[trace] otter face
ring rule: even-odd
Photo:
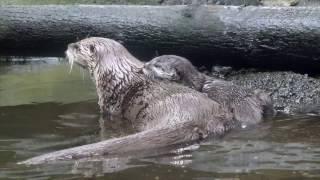
[[[174,55],[163,55],[153,59],[145,64],[144,69],[145,74],[150,77],[156,79],[172,81],[183,84],[192,88],[199,90],[202,88],[205,77],[194,67],[190,61],[183,57]]]
[[[84,68],[88,68],[91,71],[97,66],[98,60],[96,57],[96,52],[97,50],[94,41],[91,41],[94,39],[89,38],[76,42],[77,43],[72,43],[68,45],[68,49],[66,51],[66,56],[68,60],[71,65],[71,69],[72,67],[74,62]]]
[[[181,80],[178,72],[175,66],[173,65],[175,64],[174,59],[170,58],[163,58],[163,56],[159,56],[161,57],[157,57],[146,63],[145,64],[144,68],[147,75],[151,76],[152,78],[164,80],[175,81]]]
[[[143,63],[131,55],[126,49],[126,48],[116,41],[111,39],[98,37],[90,37],[77,42],[69,44],[66,52],[66,56],[72,68],[73,62],[74,62],[87,69],[92,73],[96,70],[100,69],[99,70],[104,73],[116,72],[121,73],[119,72],[130,71],[130,69],[135,68],[141,70]]]

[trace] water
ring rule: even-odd
[[[94,177],[98,179],[175,179],[194,179],[198,180],[217,179],[233,180],[244,179],[320,179],[320,117],[314,116],[280,116],[261,124],[256,127],[234,130],[221,138],[210,139],[199,146],[195,145],[184,150],[180,149],[172,152],[145,157],[122,157],[110,159],[94,159],[89,161],[79,160],[75,162],[63,162],[49,165],[31,166],[17,165],[16,163],[31,157],[53,151],[95,142],[122,134],[117,127],[108,124],[102,129],[98,108],[96,103],[97,99],[94,86],[88,74],[76,68],[69,75],[69,67],[55,58],[50,58],[45,61],[35,61],[24,64],[0,64],[0,179],[77,179],[83,177]]]

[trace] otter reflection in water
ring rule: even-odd
[[[220,135],[240,124],[233,118],[233,114],[224,105],[210,99],[204,94],[185,86],[174,83],[168,83],[155,80],[148,77],[143,71],[144,64],[133,56],[119,43],[113,40],[104,38],[93,37],[79,41],[75,43],[69,44],[66,54],[70,64],[76,63],[84,68],[88,69],[95,83],[99,99],[98,103],[102,113],[106,114],[110,117],[120,117],[115,119],[121,119],[130,123],[134,129],[134,133],[130,135],[122,137],[109,139],[101,142],[63,150],[36,157],[21,163],[30,164],[36,164],[61,160],[73,159],[96,156],[114,156],[123,155],[129,153],[139,152],[146,149],[153,149],[172,145],[187,144],[198,142],[206,138],[211,135]]]
[[[212,99],[226,107],[230,108],[233,113],[236,120],[242,123],[249,124],[260,122],[264,115],[274,115],[272,99],[268,94],[260,90],[253,91],[249,89],[236,85],[230,82],[210,77],[200,72],[192,65],[190,61],[183,57],[172,55],[164,55],[155,58],[145,64],[144,72],[150,77],[154,79],[167,80],[183,84],[206,94]]]

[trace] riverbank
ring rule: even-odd
[[[288,113],[301,113],[320,114],[320,80],[318,74],[312,77],[307,74],[301,74],[289,71],[261,71],[254,69],[249,69],[233,70],[230,68],[222,72],[220,67],[215,67],[209,75],[231,81],[236,84],[242,86],[252,89],[261,89],[269,93],[274,101],[274,106],[276,110],[281,112]],[[217,72],[220,70],[221,72]]]

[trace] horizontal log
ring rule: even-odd
[[[98,4],[102,5],[115,4],[126,4],[145,5],[159,5],[161,1],[157,0],[0,0],[0,5],[55,5],[65,5],[84,4]]]
[[[49,6],[0,6],[0,55],[63,56],[65,50],[68,43],[90,36],[99,36],[112,38],[121,42],[137,57],[147,60],[158,54],[175,54],[187,57],[192,60],[194,64],[210,66],[214,64],[229,65],[241,67],[253,67],[273,69],[287,69],[308,72],[317,72],[320,68],[320,8],[316,7],[257,7],[211,6],[123,6],[116,5],[108,6],[90,6],[86,5],[66,6],[51,5]]]
[[[106,5],[110,4],[117,5],[121,4],[126,5],[130,4],[139,5],[177,5],[196,4],[200,4],[223,5],[238,5],[236,6],[243,5],[277,5],[288,6],[292,5],[297,6],[316,6],[320,5],[319,0],[209,0],[211,1],[203,0],[1,0],[0,5],[47,5],[52,4],[50,5],[57,4],[63,5],[72,4],[95,4]]]

